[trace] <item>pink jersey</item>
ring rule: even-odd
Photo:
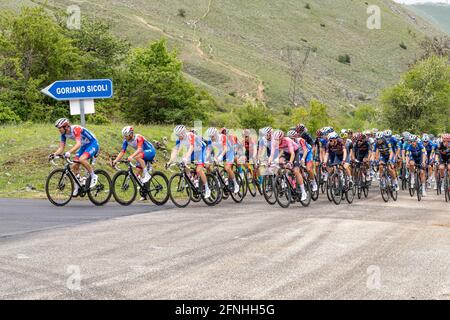
[[[278,149],[283,152],[286,153],[296,152],[298,150],[299,146],[297,143],[290,138],[286,137],[283,137],[279,143],[278,145]],[[274,147],[276,148],[276,146],[274,146],[275,142],[275,138],[273,141],[272,139],[272,149],[275,150]]]

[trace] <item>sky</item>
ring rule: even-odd
[[[424,3],[445,3],[450,4],[450,0],[392,0],[399,3],[407,4]]]

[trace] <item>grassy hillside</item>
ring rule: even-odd
[[[59,133],[53,126],[37,124],[23,124],[16,126],[0,126],[0,133],[0,175],[0,197],[24,197],[45,198],[44,186],[46,177],[53,168],[47,159],[48,155],[57,149],[59,142]],[[96,167],[101,167],[113,174],[114,170],[108,166],[109,155],[116,154],[120,151],[122,141],[121,134],[122,124],[100,125],[91,125],[87,126],[95,133],[100,142],[100,153]],[[154,126],[136,126],[135,130],[150,140],[160,140],[164,136],[170,137],[172,127]],[[162,170],[165,162],[159,151],[155,169]],[[74,145],[69,141],[68,146]]]
[[[446,4],[434,4],[428,3],[430,4],[420,4],[407,6],[409,10],[410,9],[436,25],[449,34],[450,34],[450,5]]]
[[[184,71],[192,81],[206,88],[224,103],[240,102],[235,98],[262,100],[272,107],[286,106],[289,102],[288,93],[290,80],[285,47],[308,45],[315,49],[309,58],[303,82],[305,99],[316,98],[333,106],[353,104],[375,98],[381,89],[398,81],[399,76],[418,53],[418,44],[425,34],[433,34],[438,32],[421,18],[412,18],[411,13],[389,0],[374,0],[369,3],[381,7],[382,29],[369,31],[366,26],[368,2],[360,0],[281,0],[269,2],[264,0],[241,1],[237,0],[127,0],[109,1],[105,0],[85,1],[47,0],[47,7],[51,10],[55,8],[65,9],[70,4],[79,4],[82,13],[109,19],[113,22],[115,32],[129,39],[134,45],[144,45],[147,41],[166,37],[171,47],[178,49],[184,64]],[[31,4],[30,0],[2,0],[0,5],[12,7],[22,4]],[[342,64],[337,61],[338,55],[350,54],[351,64]],[[306,50],[301,48],[298,60],[303,59]],[[179,15],[180,9],[186,10],[184,17]],[[402,42],[406,45],[407,50],[400,47]],[[37,4],[43,0],[35,0]],[[309,9],[305,7],[309,1]]]

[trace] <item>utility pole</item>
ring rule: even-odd
[[[311,47],[307,46],[287,46],[281,49],[282,59],[287,62],[289,70],[288,72],[290,76],[290,83],[288,95],[288,98],[291,104],[295,107],[306,101],[303,94],[303,88],[302,84],[303,80],[303,73],[310,53]],[[304,56],[302,58],[302,52],[304,52]]]

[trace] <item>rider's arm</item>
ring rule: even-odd
[[[173,149],[171,153],[171,156],[169,162],[171,163],[175,162],[176,159],[178,155],[180,148],[180,143],[178,140],[177,142]]]
[[[135,152],[131,154],[131,155],[127,158],[132,159],[138,155],[138,154],[143,152],[143,148],[144,138],[141,136],[139,136],[136,138],[137,142],[137,147]]]
[[[59,145],[59,147],[54,153],[55,155],[59,155],[63,153],[62,152],[64,151],[65,146],[65,142],[63,141],[61,141]]]

